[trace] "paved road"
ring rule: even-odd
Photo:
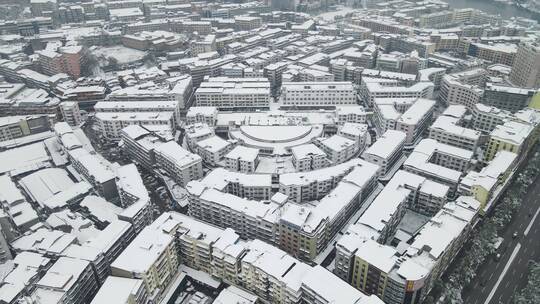
[[[463,294],[464,303],[471,304],[488,304],[511,303],[511,299],[516,290],[520,289],[526,284],[527,280],[528,264],[529,260],[534,260],[538,261],[540,257],[540,234],[540,188],[537,183],[540,182],[540,178],[538,178],[529,189],[520,208],[502,236],[504,239],[498,250],[501,256],[498,261],[493,257],[489,257],[487,261],[479,268],[478,274],[471,287],[466,289]],[[518,237],[514,238],[513,233],[518,232]]]

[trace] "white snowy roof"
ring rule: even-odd
[[[98,183],[103,183],[115,178],[115,174],[110,168],[111,164],[98,154],[89,153],[87,150],[81,148],[69,151],[70,156],[78,162],[87,170],[89,175],[93,177]]]
[[[352,146],[356,146],[354,141],[339,135],[334,135],[321,141],[321,144],[333,151],[340,151],[345,150]]]
[[[241,146],[237,146],[224,156],[226,157],[224,158],[237,159],[243,161],[250,162],[254,162],[258,156],[260,150],[253,148]]]
[[[391,246],[382,245],[371,239],[367,239],[360,244],[357,249],[355,255],[359,257],[370,264],[370,266],[374,266],[383,272],[388,273],[391,271],[398,259],[397,254],[397,250]]]
[[[406,135],[403,131],[387,130],[381,137],[377,139],[374,144],[364,151],[364,154],[368,154],[372,155],[377,156],[383,159],[387,159],[394,154],[396,150],[401,149],[405,141]]]
[[[517,154],[509,151],[502,150],[497,152],[496,156],[490,161],[488,165],[481,170],[481,173],[495,178],[499,178],[503,174],[511,167],[512,167],[514,163],[518,156]]]
[[[201,149],[214,153],[217,153],[229,147],[231,144],[229,141],[225,140],[218,136],[215,135],[197,142],[197,146]]]
[[[140,174],[135,164],[128,164],[117,168],[116,172],[117,178],[117,184],[120,189],[138,198],[144,200],[148,200],[149,196],[148,192],[144,184]]]
[[[66,209],[50,214],[45,221],[49,226],[55,229],[60,229],[66,226],[72,227],[70,233],[76,236],[79,242],[83,242],[87,240],[94,235],[99,232],[91,220],[84,218],[79,214]]]
[[[481,134],[481,132],[471,129],[466,128],[459,125],[459,118],[455,118],[450,116],[440,115],[435,121],[429,129],[437,129],[445,133],[450,133],[460,137],[464,137],[471,140],[477,141]]]
[[[201,161],[201,157],[198,155],[190,152],[183,148],[177,143],[173,141],[168,142],[163,144],[155,148],[155,153],[159,153],[175,164],[175,165],[180,167],[189,165]]]
[[[404,123],[410,125],[415,125],[419,123],[422,119],[432,112],[435,106],[435,101],[433,100],[420,98],[414,102],[411,107],[400,116],[399,121],[400,123]]]
[[[30,197],[36,202],[41,205],[48,199],[52,197],[58,193],[70,188],[75,184],[68,175],[68,174],[64,169],[58,168],[46,168],[31,174],[21,179],[19,183],[25,190]]]
[[[23,202],[26,200],[16,185],[7,174],[3,175],[0,175],[0,189],[3,189],[0,193],[0,202],[4,202],[8,204],[8,206]]]
[[[199,198],[202,200],[207,201],[235,211],[236,212],[240,213],[252,218],[258,218],[265,219],[272,222],[275,221],[277,216],[274,212],[280,207],[276,204],[271,202],[267,203],[243,198],[227,193],[221,192],[215,189],[210,188],[203,191]]]
[[[148,226],[143,229],[118,257],[115,261],[111,263],[111,267],[132,273],[146,273],[150,268],[168,248],[174,241],[173,236],[163,233],[152,226]]]
[[[347,135],[356,136],[360,136],[366,133],[368,128],[368,124],[354,123],[347,122],[343,124],[343,125],[339,130],[339,132]]]
[[[415,148],[408,157],[404,164],[405,167],[410,167],[425,173],[433,175],[449,180],[453,183],[457,183],[462,173],[462,172],[430,162],[430,160],[435,153],[439,153],[445,155],[449,155],[455,158],[460,158],[465,161],[465,160],[470,161],[473,156],[473,152],[468,150],[444,144],[432,139],[423,139]]]
[[[513,121],[507,121],[503,125],[499,125],[490,133],[490,137],[495,138],[499,140],[505,141],[515,145],[520,145],[526,140],[533,130],[532,126],[524,123]]]
[[[41,279],[35,284],[40,288],[48,288],[65,292],[68,292],[72,288],[89,265],[89,262],[83,260],[64,257],[60,257]]]
[[[339,279],[333,274],[319,265],[311,267],[307,273],[302,277],[302,285],[312,291],[325,301],[325,303],[330,303],[351,304],[384,303],[380,300],[374,302],[368,301],[369,297],[345,282],[345,281]]]
[[[207,106],[196,106],[194,107],[190,107],[186,115],[186,117],[193,117],[198,115],[209,116],[213,116],[217,115],[217,107]]]
[[[71,244],[75,243],[77,240],[74,235],[65,233],[57,230],[49,230],[44,228],[40,228],[34,232],[23,236],[11,243],[12,247],[20,251],[31,251],[46,254],[60,254]]]
[[[352,168],[364,162],[362,160],[354,158],[348,161],[334,166],[321,169],[307,172],[299,172],[283,174],[280,177],[280,185],[289,186],[298,186],[307,185],[314,182],[324,180],[347,174]]]
[[[255,304],[259,298],[257,296],[248,292],[244,290],[231,285],[219,293],[218,297],[214,300],[213,304]],[[99,303],[94,303],[97,304]]]
[[[38,143],[31,144],[0,152],[0,159],[2,160],[0,163],[0,174],[8,172],[11,172],[12,176],[21,173],[36,170],[49,165],[50,158],[45,149],[43,142],[36,142]]]
[[[132,226],[130,223],[120,220],[116,220],[108,224],[106,228],[92,238],[85,242],[83,245],[98,249],[103,253],[107,253],[120,239],[125,237],[125,236]]]
[[[88,195],[80,202],[80,206],[87,208],[91,215],[95,216],[98,220],[103,221],[107,221],[111,223],[118,219],[118,215],[122,213],[123,209],[105,200],[104,198],[92,195]]]
[[[315,145],[311,143],[310,144],[306,144],[297,146],[291,148],[291,151],[295,158],[298,160],[305,158],[309,156],[322,156],[326,157],[326,153],[319,148]]]
[[[221,191],[224,190],[229,183],[238,183],[245,187],[268,187],[268,188],[272,186],[272,178],[271,174],[251,174],[240,172],[230,171],[220,167],[209,172],[200,182],[203,186],[214,188]]]
[[[143,288],[143,281],[140,279],[135,279],[111,276],[109,275],[90,304],[114,303],[121,304],[126,304],[130,303],[130,297],[136,297],[140,289]]]
[[[163,111],[157,112],[97,112],[95,115],[96,119],[106,121],[140,121],[144,122],[149,121],[172,121],[174,115],[174,111]]]

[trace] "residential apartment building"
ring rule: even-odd
[[[419,98],[376,98],[373,102],[373,121],[378,133],[382,134],[388,130],[398,130],[406,133],[406,144],[411,145],[420,137],[427,128],[431,122],[433,113],[435,109],[435,100]]]
[[[174,134],[176,127],[174,117],[174,112],[96,112],[95,118],[98,131],[104,138],[113,141],[118,141],[121,137],[121,130],[130,125],[142,125],[154,128],[157,126]]]
[[[369,105],[373,104],[375,99],[380,98],[392,98],[396,99],[407,98],[419,98],[432,99],[434,86],[432,82],[419,82],[410,86],[405,86],[396,80],[392,80],[375,78],[363,77],[360,87],[360,98]]]
[[[481,132],[461,126],[466,110],[465,106],[459,105],[450,105],[435,121],[431,126],[429,130],[429,138],[437,140],[439,142],[450,145],[469,150],[474,152],[476,149],[480,140]]]
[[[114,276],[142,280],[150,301],[155,302],[160,301],[167,291],[171,282],[173,282],[178,275],[179,260],[174,235],[170,235],[164,232],[159,225],[154,223],[143,229],[111,264],[112,275]]]
[[[202,166],[202,160],[201,156],[189,152],[173,141],[169,141],[154,148],[154,155],[156,163],[163,170],[177,183],[181,186],[187,185],[189,181],[200,179],[203,175]]]
[[[344,163],[335,165],[331,167],[305,172],[289,173],[281,174],[279,180],[279,192],[287,195],[290,202],[300,203],[309,201],[318,200],[325,196],[333,189],[334,189],[341,179],[347,174],[356,166],[363,162],[358,159],[353,159]]]
[[[134,303],[141,301],[159,301],[168,290],[175,277],[171,270],[176,264],[172,256],[173,252],[177,255],[176,261],[182,260],[188,267],[205,273],[228,284],[235,285],[256,295],[265,301],[285,304],[314,303],[321,304],[327,301],[370,303],[383,304],[374,296],[367,296],[338,280],[328,271],[318,266],[313,267],[303,263],[281,249],[257,239],[248,241],[241,240],[236,232],[230,228],[222,229],[175,212],[168,212],[161,215],[144,232],[145,236],[144,240],[154,245],[163,244],[162,247],[156,246],[140,248],[142,236],[136,238],[134,242],[118,260],[114,262],[113,274],[117,277],[141,277],[124,283],[134,287],[140,285],[138,280],[142,280],[142,285],[148,295],[146,299],[139,296]],[[136,290],[139,295],[140,288],[130,288],[125,291],[118,291],[118,296],[125,294],[131,299]],[[144,261],[137,260],[130,263],[127,259],[143,252]],[[347,291],[347,295],[336,295],[333,286]],[[325,281],[332,282],[332,287],[325,288],[319,285]],[[160,285],[153,284],[155,274],[161,280]],[[171,240],[177,246],[175,251],[168,245]],[[161,272],[155,272],[156,266],[161,266]],[[131,275],[127,269],[136,269]],[[104,291],[111,289],[107,284]],[[155,293],[148,293],[151,287]],[[159,247],[162,253],[158,252]]]
[[[433,113],[435,109],[435,101],[428,99],[419,99],[411,105],[408,110],[403,113],[397,120],[395,129],[404,132],[406,136],[405,144],[409,145],[415,143],[420,138],[431,122]]]
[[[493,199],[493,195],[500,185],[504,183],[510,175],[512,170],[515,166],[518,159],[518,155],[512,152],[501,150],[496,155],[480,172],[472,171],[467,174],[460,182],[458,190],[461,195],[470,195],[480,202],[481,208],[481,213],[485,212],[490,207],[490,203]]]
[[[195,92],[197,107],[216,107],[222,109],[239,109],[268,108],[270,100],[270,84],[266,78],[239,78],[217,77],[208,77],[201,83],[199,88]]]
[[[227,140],[221,138],[221,137],[215,135],[199,141],[196,144],[196,150],[198,155],[200,155],[204,162],[211,166],[217,166],[220,161],[224,158],[226,154],[230,152],[235,146],[234,142]]]
[[[344,255],[352,251],[354,256],[348,266],[352,267],[348,281],[355,287],[368,294],[378,295],[386,303],[397,304],[422,302],[433,287],[436,280],[441,276],[457,254],[467,239],[477,218],[479,207],[479,203],[471,197],[460,197],[454,202],[447,203],[428,223],[424,225],[408,246],[403,251],[399,251],[394,247],[368,239],[361,231],[355,235],[353,231],[348,238],[357,243],[349,244],[347,251],[343,251]],[[345,247],[338,245],[338,250]],[[435,246],[434,241],[440,246]],[[342,266],[336,263],[336,267]],[[338,256],[342,254],[338,251]]]
[[[336,187],[327,187],[328,193],[320,193],[327,196],[322,197],[320,203],[314,206],[304,205],[299,205],[288,200],[287,194],[277,193],[268,201],[256,201],[239,197],[208,186],[212,182],[205,179],[189,183],[187,187],[190,196],[189,215],[221,227],[231,227],[243,238],[250,239],[257,238],[276,245],[290,253],[303,259],[311,260],[326,247],[327,243],[339,230],[373,189],[376,184],[378,166],[358,160],[350,168],[341,180],[336,182]],[[321,177],[321,170],[309,172],[317,177]]]
[[[72,165],[88,182],[94,186],[98,193],[108,200],[115,200],[118,196],[118,192],[115,180],[116,176],[112,169],[111,170],[112,165],[99,155],[88,152],[85,148],[78,148],[69,151],[68,154]]]
[[[194,56],[205,53],[212,52],[217,50],[216,41],[216,36],[214,35],[207,35],[205,36],[199,40],[193,41],[190,47],[191,53]]]
[[[235,24],[237,29],[241,31],[249,31],[255,29],[256,29],[262,26],[262,20],[260,17],[244,16],[235,16],[234,18]]]
[[[517,86],[527,88],[540,88],[540,47],[535,43],[523,42],[518,47],[510,75],[510,81]]]
[[[106,275],[110,274],[110,265],[123,251],[133,239],[135,236],[135,232],[131,224],[122,220],[115,220],[105,227],[99,234],[94,236],[82,244],[81,243],[82,249],[89,248],[96,249],[104,255],[107,267]]]
[[[0,141],[6,141],[26,136],[51,130],[51,118],[47,115],[28,115],[26,116],[10,116],[0,117]]]
[[[253,173],[257,167],[259,160],[259,151],[258,149],[241,146],[236,146],[229,152],[224,156],[225,168],[232,171],[236,171],[246,173]]]
[[[362,159],[374,164],[380,166],[380,170],[379,175],[382,176],[386,175],[402,155],[402,152],[405,144],[406,136],[404,132],[393,130],[388,130],[380,137],[368,148],[362,153]]]
[[[367,138],[368,134],[368,124],[350,123],[345,123],[338,128],[338,132],[337,134],[348,139],[352,140],[356,143],[358,151],[363,151],[366,145]]]
[[[126,221],[132,224],[136,233],[140,232],[143,228],[152,222],[153,215],[152,206],[148,192],[144,184],[141,176],[135,164],[130,164],[119,167],[116,171],[117,178],[116,182],[120,198],[120,204],[125,208],[123,212],[117,216],[120,219]]]
[[[365,109],[361,106],[345,106],[341,107],[337,107],[336,111],[337,119],[339,124],[343,124],[347,122],[356,123],[360,123],[362,124],[367,122],[367,114]]]
[[[175,100],[154,100],[152,101],[105,101],[97,102],[94,106],[95,113],[127,113],[132,114],[140,112],[144,113],[145,112],[153,113],[160,112],[173,112],[173,124],[175,126],[180,124],[180,118],[182,109],[179,107],[179,103]]]
[[[518,49],[515,44],[493,43],[489,44],[481,43],[471,43],[469,47],[469,54],[482,59],[489,61],[493,63],[503,64],[508,66],[512,66]]]
[[[341,180],[336,187],[332,190],[314,206],[287,203],[282,206],[279,221],[277,242],[282,249],[295,256],[305,260],[313,260],[319,253],[323,252],[328,244],[344,225],[354,214],[373,190],[376,185],[378,166],[362,161]]]
[[[488,83],[485,88],[482,103],[491,106],[514,113],[528,106],[531,102],[531,100],[536,93],[535,90],[496,84]]]
[[[49,76],[61,73],[67,74],[77,80],[81,75],[82,66],[85,64],[86,58],[84,46],[69,46],[67,47],[61,47],[56,50],[52,50],[46,49],[41,51],[37,51],[38,57],[38,63],[42,72]]]
[[[297,146],[291,148],[292,160],[294,166],[298,172],[310,171],[320,169],[329,166],[329,161],[325,152],[313,144],[306,144]]]
[[[205,123],[209,126],[215,126],[218,112],[217,107],[210,106],[204,107],[194,106],[189,108],[188,112],[186,114],[186,124],[189,125],[197,123]]]
[[[473,156],[472,151],[441,143],[433,139],[423,139],[414,149],[404,163],[405,170],[431,179],[442,184],[447,185],[451,188],[451,194],[456,190],[462,176],[469,170]]]
[[[186,125],[184,128],[184,137],[189,148],[193,151],[197,151],[197,144],[198,142],[215,136],[214,128],[210,127],[205,123],[196,123],[194,124]]]
[[[123,304],[149,304],[148,294],[142,279],[135,279],[112,276],[109,275],[95,296],[90,304],[95,304],[106,303],[109,301],[114,301],[114,303]]]
[[[98,290],[98,283],[89,262],[87,261],[65,257],[60,257],[48,270],[42,278],[35,284],[35,288],[30,295],[34,298],[51,299],[55,302],[60,303],[68,303],[79,304],[88,303]]]
[[[281,88],[281,95],[280,102],[286,106],[304,106],[308,107],[313,106],[325,106],[348,105],[357,105],[355,90],[353,84],[350,82],[283,82]]]
[[[508,119],[510,119],[512,115],[510,112],[502,110],[492,106],[488,106],[481,103],[478,103],[473,107],[472,112],[472,125],[473,129],[477,130],[485,134],[489,133],[493,130],[499,125],[504,123]]]
[[[200,181],[205,187],[217,189],[217,190],[241,197],[254,200],[270,200],[273,194],[273,185],[272,176],[269,174],[254,174],[232,171],[219,167],[207,173]]]
[[[274,243],[275,227],[275,223],[279,215],[277,211],[279,207],[278,203],[258,201],[242,198],[232,194],[219,191],[217,189],[206,187],[203,182],[193,181],[186,186],[189,194],[189,207],[188,212],[191,217],[210,223],[219,227],[229,227],[233,229],[244,239],[259,239],[270,243]]]
[[[65,101],[61,103],[60,103],[59,107],[62,115],[63,120],[68,123],[72,127],[81,125],[82,121],[82,118],[78,103],[76,102],[69,101]]]
[[[352,140],[340,135],[333,135],[333,136],[326,138],[319,139],[316,143],[320,149],[326,153],[327,157],[332,164],[339,164],[347,161],[350,159],[358,152],[359,146],[358,142]]]
[[[506,151],[518,154],[519,155],[529,147],[529,140],[533,132],[534,128],[533,126],[524,122],[516,121],[508,121],[503,124],[496,126],[494,130],[490,132],[487,147],[484,156],[484,162],[489,162],[494,158],[499,151]]]
[[[177,107],[183,111],[191,106],[193,98],[193,84],[192,76],[184,74],[172,79],[168,87],[154,86],[148,86],[148,83],[144,85],[136,85],[116,90],[110,93],[107,97],[107,101],[128,101],[132,102],[137,101],[177,101]]]
[[[159,132],[155,132],[148,129],[144,126],[134,125],[130,125],[121,130],[121,138],[124,145],[122,150],[136,163],[151,171],[156,163],[156,160],[154,150],[163,143],[173,140],[172,136],[168,133],[163,134]]]
[[[465,106],[470,110],[472,110],[475,104],[480,103],[484,92],[482,88],[484,86],[487,73],[484,69],[479,68],[468,71],[444,75],[441,84],[439,96],[439,100],[447,104],[460,104]]]

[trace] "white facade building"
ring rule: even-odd
[[[296,170],[300,172],[305,171],[310,171],[320,169],[329,166],[329,161],[325,152],[313,144],[306,144],[293,147],[291,149],[293,165],[295,166]]]
[[[415,148],[404,163],[404,170],[424,176],[438,182],[449,186],[452,192],[456,190],[461,178],[470,168],[473,157],[472,151],[441,143],[433,139],[423,139]]]
[[[339,127],[337,134],[341,136],[349,139],[355,141],[359,151],[361,151],[365,148],[368,134],[368,124],[350,123],[346,123]]]
[[[235,145],[231,141],[225,140],[218,136],[215,135],[199,141],[196,145],[196,151],[202,158],[206,163],[212,166],[216,166]]]
[[[206,123],[196,123],[188,125],[184,127],[185,133],[184,137],[186,141],[188,146],[192,151],[196,151],[197,147],[196,144],[200,141],[214,136],[215,134],[213,128],[208,126]]]
[[[93,117],[95,117],[98,130],[103,137],[109,140],[120,140],[122,129],[130,125],[141,125],[149,127],[153,127],[157,126],[164,128],[174,134],[175,127],[174,118],[174,112],[99,112]]]
[[[210,106],[202,107],[194,106],[189,108],[188,112],[186,114],[186,124],[205,123],[209,126],[214,126],[216,122],[217,118],[218,111],[216,107]]]
[[[380,175],[382,176],[389,172],[398,159],[402,156],[403,148],[405,144],[406,136],[404,132],[393,130],[388,130],[371,146],[364,151],[362,155],[363,159],[369,162],[381,166]]]
[[[432,82],[419,82],[410,86],[406,86],[397,80],[393,80],[376,78],[362,77],[362,81],[360,87],[360,95],[361,99],[371,105],[376,98],[391,98],[395,99],[408,98],[420,98],[431,99],[433,95],[434,86]]]
[[[82,119],[81,114],[78,103],[76,102],[69,101],[65,101],[59,104],[59,106],[62,114],[63,120],[73,127],[74,126],[78,126],[82,123]]]
[[[190,181],[199,179],[203,176],[202,165],[202,160],[200,156],[189,152],[173,141],[169,141],[169,142],[162,144],[154,149],[156,163],[176,181],[181,186],[185,186]]]
[[[459,105],[451,105],[437,118],[430,128],[429,137],[442,143],[473,151],[475,151],[479,141],[481,132],[466,128],[460,125],[466,110],[465,106]],[[460,112],[456,115],[452,114],[455,112]]]
[[[281,89],[281,98],[280,102],[284,105],[291,106],[325,106],[348,105],[357,105],[355,90],[353,84],[349,82],[283,82]]]
[[[337,164],[342,163],[348,160],[353,157],[358,150],[359,146],[357,142],[340,135],[334,135],[330,137],[318,140],[318,146],[327,154],[328,158],[333,164]]]
[[[270,84],[266,78],[239,78],[217,77],[210,77],[205,79],[195,93],[197,105],[199,107],[203,106],[207,107],[210,106],[224,109],[239,108],[268,108],[270,101]]]
[[[241,146],[236,146],[228,153],[224,156],[225,166],[228,170],[235,171],[246,173],[253,173],[258,165],[259,159],[259,151],[258,149]]]

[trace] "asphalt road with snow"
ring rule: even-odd
[[[498,250],[500,257],[498,260],[494,256],[489,258],[480,268],[472,286],[466,289],[463,294],[464,303],[471,304],[488,304],[511,303],[511,299],[515,292],[524,287],[527,281],[528,266],[529,260],[540,261],[540,184],[540,178],[538,178],[529,189],[521,206],[502,236],[504,239]],[[517,231],[517,237],[513,236]]]

